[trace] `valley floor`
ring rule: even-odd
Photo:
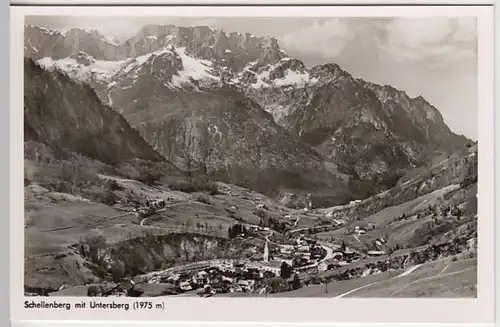
[[[193,296],[200,295],[233,296],[282,297],[477,297],[477,261],[473,241],[477,226],[476,216],[469,214],[462,218],[439,213],[439,221],[434,207],[444,198],[459,204],[465,211],[473,189],[449,185],[408,201],[385,208],[361,220],[356,219],[351,207],[308,210],[286,208],[261,194],[232,185],[217,182],[217,191],[186,192],[173,190],[161,184],[152,186],[133,180],[101,175],[100,179],[112,181],[117,198],[167,199],[165,206],[146,217],[140,216],[137,210],[125,202],[108,205],[91,201],[78,196],[51,191],[36,184],[25,185],[25,291],[26,295],[93,296],[123,295],[128,296]],[[282,277],[284,263],[293,268],[294,274]],[[340,218],[324,218],[336,210],[343,210]],[[238,227],[236,234],[230,232]],[[262,259],[269,254],[269,260]]]

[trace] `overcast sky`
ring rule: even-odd
[[[229,32],[247,32],[261,36],[275,36],[290,56],[299,58],[308,66],[330,62],[335,62],[354,76],[381,84],[388,84],[405,91],[412,97],[422,95],[442,113],[447,124],[455,132],[477,140],[477,31],[475,18],[338,18],[325,19],[305,18],[191,18],[155,17],[73,17],[63,16],[53,17],[31,16],[26,19],[26,23],[55,28],[95,28],[105,35],[117,37],[122,39],[132,36],[143,26],[149,24],[173,24],[183,26],[204,25],[214,28],[219,28]]]

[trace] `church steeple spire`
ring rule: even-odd
[[[264,246],[263,262],[268,262],[269,260],[269,254],[268,245],[268,241],[266,238],[265,248]]]

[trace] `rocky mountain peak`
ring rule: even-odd
[[[137,57],[160,50],[169,45],[186,49],[186,53],[198,59],[209,60],[222,67],[226,67],[234,72],[238,72],[251,62],[263,62],[274,65],[287,55],[279,47],[277,39],[273,37],[260,37],[247,33],[227,33],[221,30],[210,28],[206,26],[184,27],[172,25],[148,25],[140,29],[134,36],[123,42],[118,42],[112,38],[101,35],[97,30],[86,29],[56,30],[30,25],[25,26],[26,43],[25,52],[27,57],[38,59],[49,57],[55,59],[61,59],[77,55],[81,50],[98,60],[114,61],[125,60],[132,57]]]
[[[353,77],[345,71],[341,69],[339,65],[334,63],[326,63],[328,64],[323,64],[314,66],[311,70],[311,74],[316,77],[318,77],[318,78],[327,76],[335,78],[340,77]]]
[[[389,187],[401,170],[425,162],[437,152],[447,152],[464,145],[468,140],[451,132],[438,110],[422,98],[410,98],[405,92],[388,85],[380,85],[355,78],[335,63],[321,64],[308,69],[301,60],[289,57],[279,46],[276,38],[255,36],[248,33],[229,33],[205,26],[185,27],[170,25],[147,25],[131,38],[117,45],[107,42],[97,33],[90,31],[79,32],[69,39],[67,34],[41,29],[26,34],[26,55],[42,59],[38,62],[49,69],[56,68],[66,72],[72,77],[90,83],[102,100],[118,110],[141,131],[148,142],[160,148],[165,155],[175,161],[177,157],[200,164],[210,156],[199,148],[199,156],[189,159],[189,149],[183,147],[195,131],[201,145],[206,143],[205,126],[199,122],[218,117],[226,122],[226,131],[231,134],[230,140],[238,140],[238,126],[253,120],[252,126],[259,126],[269,120],[246,115],[233,116],[230,111],[253,106],[243,105],[246,101],[233,102],[224,100],[225,95],[232,99],[234,94],[251,99],[257,108],[287,132],[274,134],[286,139],[291,137],[302,146],[321,156],[317,168],[323,159],[340,168],[345,173],[368,180],[377,187]],[[228,168],[232,159],[223,163],[222,157],[231,152],[228,145],[217,149],[219,158],[210,164],[208,171],[236,174],[237,169]],[[182,134],[174,143],[161,139],[173,137],[175,130]],[[281,149],[270,149],[276,158],[281,157]],[[248,148],[249,135],[240,149]],[[387,185],[381,179],[391,181]],[[235,119],[229,123],[229,116]]]
[[[96,63],[96,61],[93,57],[82,51],[78,51],[77,53],[71,55],[69,58],[73,59],[80,65],[89,66],[92,64]]]
[[[186,53],[196,58],[213,61],[211,62],[222,67],[228,67],[231,71],[238,72],[251,62],[258,62],[275,63],[284,57],[284,52],[280,49],[276,38],[268,37],[258,37],[248,33],[227,33],[221,30],[210,28],[206,26],[183,27],[172,25],[148,25],[143,28],[133,37],[126,41],[123,45],[124,50],[130,57],[138,56],[155,51],[169,44],[182,48],[186,48]]]

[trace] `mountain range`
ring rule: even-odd
[[[81,29],[57,30],[25,25],[25,84],[25,130],[31,137],[54,143],[82,154],[96,156],[103,162],[112,163],[132,157],[170,162],[182,170],[202,173],[214,179],[251,188],[267,194],[285,198],[285,193],[304,194],[311,193],[317,205],[333,205],[368,196],[392,187],[409,170],[426,164],[436,157],[449,154],[473,142],[450,131],[439,111],[422,97],[413,98],[389,85],[378,85],[352,76],[334,63],[307,67],[299,59],[289,57],[274,38],[227,32],[207,27],[145,26],[133,37],[123,42],[101,35],[98,31]],[[50,108],[37,106],[42,96]]]

